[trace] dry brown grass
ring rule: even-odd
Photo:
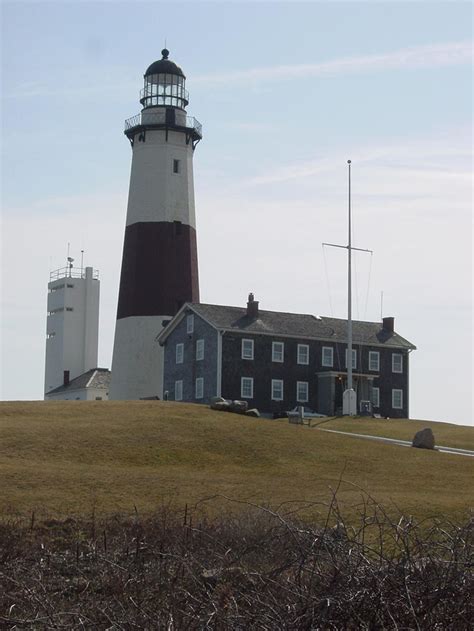
[[[0,402],[0,509],[4,516],[15,514],[57,515],[126,512],[150,513],[162,504],[191,505],[206,497],[217,495],[275,506],[290,500],[313,503],[326,502],[342,476],[337,498],[343,506],[356,504],[364,490],[386,507],[422,518],[436,514],[463,521],[473,504],[472,476],[474,472],[474,459],[359,440],[286,423],[214,412],[203,406],[166,402],[135,401],[130,402]],[[465,428],[459,428],[462,437],[456,442],[456,427],[450,426],[451,446],[467,446]],[[391,431],[405,422],[383,421]],[[446,443],[437,426],[434,431],[438,443]],[[335,420],[327,427],[342,428],[342,424]],[[411,420],[410,439],[417,425]]]

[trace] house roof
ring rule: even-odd
[[[92,388],[97,389],[109,389],[111,374],[110,370],[102,368],[96,368],[88,371],[71,380],[68,385],[61,385],[46,393],[47,395]]]
[[[191,309],[211,325],[218,330],[257,334],[265,334],[280,337],[293,337],[323,340],[335,342],[347,342],[347,320],[327,317],[262,310],[260,309],[257,318],[248,317],[246,307],[237,307],[206,304],[189,303],[183,307],[158,338],[160,342],[164,341],[173,328],[185,314],[186,309]],[[353,344],[380,345],[410,349],[416,348],[413,344],[395,332],[391,333],[383,329],[381,322],[353,321]]]

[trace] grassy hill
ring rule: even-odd
[[[288,501],[309,502],[323,514],[333,490],[343,478],[337,496],[350,513],[356,513],[354,506],[366,492],[391,510],[400,510],[420,518],[442,513],[456,520],[465,518],[474,502],[473,484],[474,459],[377,443],[292,425],[283,420],[252,419],[231,414],[214,412],[203,406],[170,402],[0,402],[0,514],[6,515],[30,513],[56,515],[125,512],[151,513],[156,507],[167,503],[183,507],[215,495],[275,506]],[[410,439],[418,428],[431,425],[438,444],[474,449],[474,429],[446,424],[409,421],[351,421],[342,419],[326,422],[325,427],[346,430],[348,426],[361,433],[372,433]],[[213,499],[206,504],[209,511],[221,509],[223,500]],[[240,505],[226,502],[226,508]]]

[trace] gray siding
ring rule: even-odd
[[[175,400],[175,383],[178,379],[183,381],[183,401],[202,403],[209,403],[211,397],[217,394],[217,338],[218,332],[200,317],[194,313],[194,333],[187,334],[187,312],[184,317],[167,339],[164,346],[164,391],[168,391],[170,400]],[[195,386],[196,378],[204,378],[204,390],[202,399],[195,399]],[[200,339],[204,339],[204,359],[196,362],[196,342]],[[176,364],[176,347],[179,342],[183,344],[184,350],[183,363]]]

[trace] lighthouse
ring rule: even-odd
[[[169,50],[163,49],[161,59],[151,64],[144,74],[144,87],[140,95],[141,113],[125,121],[125,133],[131,144],[132,160],[112,365],[110,399],[136,399],[162,395],[163,369],[163,350],[156,341],[157,336],[185,302],[199,302],[199,289],[193,175],[193,156],[196,146],[202,137],[201,125],[196,119],[187,115],[188,93],[185,87],[185,76],[181,68],[169,59]]]

